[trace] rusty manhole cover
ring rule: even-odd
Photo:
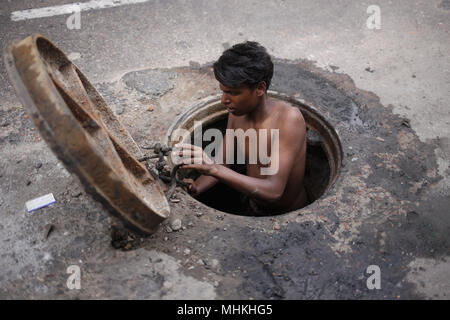
[[[110,109],[102,97],[81,72],[67,57],[63,52],[42,35],[34,34],[5,48],[5,62],[8,73],[20,101],[26,109],[43,138],[69,171],[78,177],[88,192],[101,202],[112,213],[122,218],[126,225],[144,233],[153,233],[159,223],[169,216],[170,208],[160,185],[136,158],[142,156],[140,149]]]

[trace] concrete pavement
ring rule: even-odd
[[[127,72],[148,69],[159,69],[201,65],[215,60],[226,47],[245,40],[255,40],[266,46],[273,57],[294,61],[305,59],[313,62],[318,68],[348,75],[358,88],[375,93],[388,113],[391,105],[393,113],[408,119],[420,142],[435,145],[434,152],[437,163],[436,173],[442,179],[425,189],[426,193],[446,197],[450,196],[450,61],[450,11],[448,0],[416,1],[295,1],[156,1],[81,12],[81,29],[69,30],[66,23],[69,15],[64,15],[20,21],[11,21],[11,12],[37,7],[47,7],[71,3],[71,1],[46,0],[38,2],[22,1],[3,1],[0,5],[0,45],[3,47],[14,39],[21,39],[36,31],[42,33],[73,57],[74,61],[95,85],[118,82]],[[31,122],[23,118],[23,112],[8,81],[3,62],[0,66],[0,109],[2,120],[11,118],[10,124],[1,127],[2,156],[14,154],[20,161],[21,154],[36,155],[56,165],[43,142],[37,147],[30,146],[31,142],[19,134],[31,128]],[[418,295],[429,298],[448,298],[448,284],[436,289],[450,274],[448,255],[441,255],[430,260],[412,259],[410,281],[419,283],[415,289]],[[371,4],[379,5],[381,12],[381,28],[377,30],[367,28],[366,22],[370,15],[366,11]],[[217,297],[211,279],[203,283],[197,283],[195,277],[186,276],[199,291],[209,292],[212,298]],[[108,243],[107,231],[108,221],[100,220],[99,225],[100,242],[93,241],[96,248]],[[10,216],[18,207],[19,202],[9,204],[4,200],[0,207],[2,215]],[[39,253],[22,266],[38,268]],[[55,181],[67,177],[62,169],[53,173],[50,180]],[[2,275],[2,283],[14,276],[14,270],[10,269]],[[70,182],[65,181],[55,188],[63,192],[70,187]],[[7,256],[13,248],[4,243],[0,252]],[[2,167],[3,177],[19,177]],[[88,204],[88,211],[101,210],[94,204]],[[23,195],[24,200],[32,197],[32,193]],[[14,292],[9,296],[20,296],[20,292]],[[9,239],[21,236],[16,232]],[[171,282],[181,284],[182,279]],[[14,224],[12,219],[5,227]],[[445,226],[449,219],[441,221]],[[159,287],[157,281],[151,286]],[[2,193],[8,188],[3,185]],[[122,296],[119,291],[114,297]],[[20,253],[20,247],[14,247]]]

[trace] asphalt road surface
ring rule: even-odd
[[[137,70],[160,69],[178,72],[178,78],[186,81],[173,85],[180,90],[156,102],[171,111],[181,112],[174,106],[184,100],[191,101],[218,92],[218,85],[206,76],[197,76],[192,70],[215,60],[226,47],[245,40],[258,40],[278,62],[280,69],[286,68],[282,61],[293,62],[307,61],[315,72],[338,73],[349,77],[357,88],[372,92],[380,104],[373,117],[386,113],[386,118],[404,117],[413,132],[393,142],[392,146],[420,146],[423,157],[423,174],[409,192],[429,196],[421,209],[430,213],[439,227],[428,232],[438,235],[445,234],[449,229],[450,165],[450,5],[448,0],[418,1],[377,1],[380,11],[379,28],[369,28],[368,21],[373,14],[370,1],[314,1],[310,0],[236,1],[153,1],[83,1],[79,14],[63,12],[71,0],[14,1],[0,0],[0,44],[2,48],[16,39],[22,39],[33,33],[41,33],[60,47],[97,87],[116,111],[126,109],[122,119],[139,143],[144,140],[144,120],[140,119],[139,102],[142,108],[155,101],[126,93],[119,86],[124,75]],[[192,254],[183,248],[190,236],[178,238],[163,231],[136,250],[116,251],[111,248],[110,218],[96,218],[95,213],[105,210],[75,187],[70,177],[43,142],[39,141],[10,84],[2,61],[0,65],[0,157],[1,161],[0,231],[0,265],[0,297],[71,298],[251,298],[398,298],[449,299],[450,290],[450,264],[447,238],[427,242],[427,236],[417,238],[417,247],[426,248],[428,255],[400,251],[398,270],[389,274],[390,292],[380,291],[376,294],[354,287],[350,276],[322,278],[321,287],[315,287],[314,277],[293,276],[280,281],[274,270],[278,255],[261,245],[266,240],[257,235],[252,237],[255,251],[267,252],[259,260],[235,254],[230,261],[201,247],[203,238],[194,238],[191,246],[195,259],[195,269],[187,261]],[[69,290],[63,284],[55,289],[54,284],[67,278],[64,271],[69,264],[83,265],[87,275],[85,292]],[[22,208],[24,202],[40,195],[43,191],[56,193],[57,204],[44,210],[31,221]],[[33,233],[42,234],[42,230],[32,225],[44,226],[50,222],[57,225],[53,235],[62,242],[52,251],[33,238]],[[325,265],[330,269],[348,258],[331,244],[329,250],[321,253]],[[303,245],[301,240],[274,235],[287,249]],[[150,283],[143,287],[127,278],[130,270],[141,274]],[[389,231],[375,232],[376,246],[389,242]],[[156,127],[161,131],[170,119],[163,107]],[[239,247],[247,239],[238,232],[232,244]],[[242,261],[248,276],[229,271],[238,269],[238,261]],[[259,263],[274,272],[259,277]],[[363,225],[349,225],[350,232],[362,234]],[[118,100],[136,103],[135,109],[121,106]],[[316,246],[298,253],[309,259]],[[293,223],[285,229],[290,236],[298,231]],[[314,235],[310,240],[325,241],[325,237]],[[303,288],[301,293],[291,288],[292,283]],[[50,8],[43,11],[26,12],[27,9]],[[414,239],[418,234],[400,230]],[[38,17],[42,12],[49,12],[52,16]],[[101,266],[94,263],[96,259],[107,263]],[[361,273],[358,282],[364,281],[367,276]],[[372,263],[368,255],[360,261]],[[279,88],[290,87],[281,80]],[[60,215],[55,223],[53,209]],[[226,237],[221,227],[218,237]],[[199,265],[206,270],[195,273]],[[201,257],[202,249],[210,258]],[[301,228],[309,228],[302,219]],[[289,258],[280,260],[289,265]],[[363,200],[357,205],[368,206]],[[184,75],[182,67],[190,69]],[[150,263],[151,271],[144,272]],[[430,185],[422,185],[427,178]],[[84,256],[91,262],[82,262]],[[34,281],[26,285],[31,276]],[[249,281],[260,285],[247,285]]]

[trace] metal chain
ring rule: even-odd
[[[167,170],[168,163],[164,158],[169,156],[173,148],[158,142],[152,144],[149,146],[141,146],[142,149],[154,150],[152,155],[147,155],[137,159],[140,162],[146,162],[148,168],[153,177],[169,185],[169,187],[165,194],[168,200],[171,197],[177,185],[182,186],[188,187],[190,185],[184,182],[179,178],[177,174],[180,165],[176,165],[171,171]],[[155,164],[149,161],[147,161],[153,159],[159,159]]]

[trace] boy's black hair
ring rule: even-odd
[[[245,84],[252,90],[263,80],[266,84],[266,91],[269,88],[273,74],[273,64],[270,56],[267,52],[266,49],[257,42],[247,41],[248,42],[239,43],[224,51],[220,58],[213,64],[215,77],[223,85],[231,88],[235,88]]]

